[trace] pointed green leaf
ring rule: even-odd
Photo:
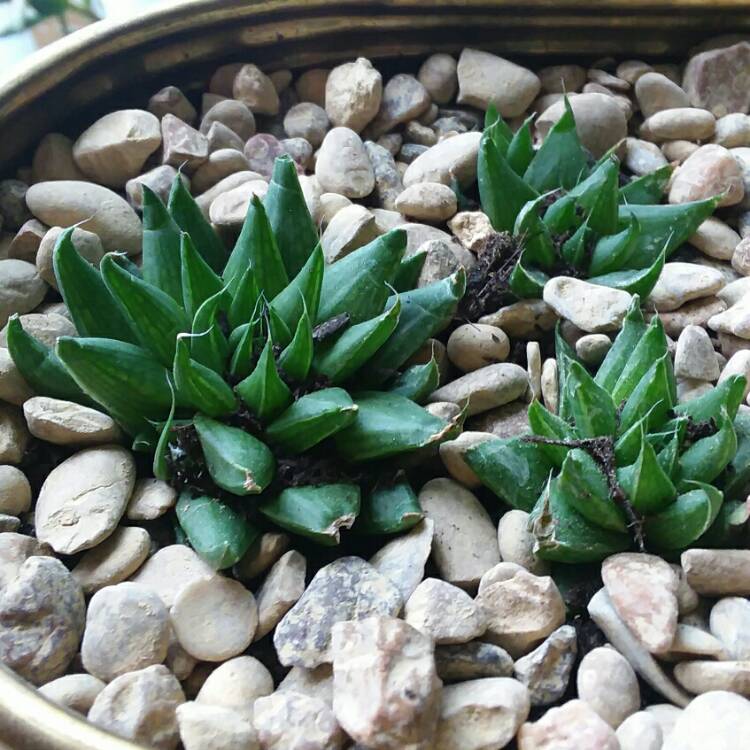
[[[750,504],[745,500],[730,500],[725,498],[714,522],[704,534],[696,540],[695,545],[700,548],[741,548],[747,528],[747,524],[750,519]]]
[[[614,272],[600,276],[590,278],[588,282],[617,289],[633,294],[637,294],[645,298],[649,295],[659,279],[665,262],[666,253],[662,252],[648,269],[636,270],[626,270]]]
[[[550,130],[525,173],[524,180],[535,190],[539,192],[561,188],[570,190],[586,176],[588,171],[586,154],[580,142],[572,109],[566,97],[564,114]]]
[[[592,231],[586,221],[574,233],[571,237],[564,242],[561,251],[562,256],[566,263],[577,269],[583,270],[585,265],[591,240]]]
[[[239,380],[243,379],[249,375],[254,366],[253,355],[258,337],[259,328],[256,322],[245,324],[233,332],[233,336],[230,337],[229,346],[232,349],[234,334],[241,331],[238,341],[234,347],[230,363],[230,373],[233,378]]]
[[[289,281],[282,257],[262,201],[257,195],[252,197],[242,229],[223,273],[223,280],[233,294],[248,266],[253,268],[257,285],[269,302],[288,285]]]
[[[644,436],[641,443],[641,447],[637,460],[633,464],[617,469],[617,478],[618,482],[627,495],[635,510],[644,515],[651,515],[661,512],[676,499],[677,492],[672,482],[659,463],[656,453]]]
[[[172,404],[166,420],[162,426],[154,453],[152,465],[152,471],[155,477],[163,481],[167,481],[171,478],[171,474],[167,460],[170,439],[172,435],[176,406],[176,398],[172,384],[169,382],[170,390],[172,394]]]
[[[233,391],[223,378],[211,369],[191,359],[186,335],[181,335],[177,339],[173,370],[176,389],[180,397],[194,408],[212,417],[224,416],[235,411],[237,407],[237,400]]]
[[[264,202],[267,215],[281,254],[287,274],[291,278],[298,274],[305,264],[318,242],[318,233],[307,206],[297,173],[297,166],[290,156],[282,155],[275,160],[272,176]],[[314,315],[314,308],[310,307],[311,315]]]
[[[273,479],[275,471],[275,460],[270,450],[265,444],[249,433],[239,428],[232,427],[202,415],[197,415],[193,421],[201,446],[209,474],[216,485],[230,493],[239,496],[255,495],[263,492]]]
[[[378,392],[363,392],[355,396],[355,402],[358,407],[356,418],[351,425],[337,433],[334,438],[339,455],[346,461],[362,461],[388,457],[438,443],[444,439],[452,425],[434,416],[412,401],[397,394]]]
[[[578,361],[577,355],[561,334],[560,323],[558,322],[555,329],[555,343],[556,359],[558,371],[558,416],[564,420],[569,420],[572,416],[572,407],[569,389],[565,386],[568,381],[570,368],[571,364]]]
[[[547,410],[538,400],[534,400],[528,407],[527,414],[529,425],[534,435],[555,440],[571,440],[577,437],[574,431],[567,422]],[[557,468],[560,468],[569,450],[567,446],[555,445],[547,445],[539,443],[539,448]]]
[[[242,558],[260,533],[255,527],[251,526],[243,516],[223,502],[207,496],[194,496],[188,489],[181,493],[176,506],[176,514],[181,528],[190,544],[199,556],[214,569],[221,570],[231,567]]]
[[[698,422],[718,417],[723,408],[733,421],[738,414],[739,407],[743,400],[746,383],[744,376],[735,375],[727,378],[711,390],[696,398],[684,403],[677,404],[674,411],[678,414],[688,416]]]
[[[282,412],[294,399],[288,387],[281,379],[277,370],[273,354],[273,343],[270,337],[265,345],[253,372],[236,386],[235,390],[255,416],[262,421],[267,421],[272,419]]]
[[[667,164],[652,172],[634,179],[619,189],[619,202],[632,205],[637,204],[645,205],[660,203],[665,193],[671,177],[673,169],[673,165]]]
[[[411,528],[419,522],[424,516],[416,494],[406,479],[400,478],[395,483],[377,485],[363,496],[361,510],[353,529],[355,533],[370,535],[391,534],[403,532]]]
[[[610,390],[614,403],[618,405],[629,397],[637,385],[655,361],[665,356],[668,352],[668,345],[662,322],[658,316],[654,316],[651,322],[630,352],[622,370],[615,384]]]
[[[428,254],[424,251],[415,253],[408,258],[402,260],[400,264],[393,282],[393,286],[396,292],[406,292],[416,287],[424,264]]]
[[[535,154],[531,132],[531,126],[534,120],[534,116],[532,115],[526,119],[513,136],[509,143],[506,155],[509,164],[516,174],[523,175],[526,171]]]
[[[685,482],[680,488],[682,492],[673,503],[660,513],[647,518],[644,527],[646,541],[649,546],[667,550],[679,550],[687,547],[710,528],[719,513],[723,500],[723,494],[711,485],[700,482]]]
[[[564,495],[570,507],[576,511],[591,524],[613,532],[627,533],[627,520],[623,510],[612,500],[606,477],[592,456],[580,449],[573,449],[567,455],[560,474],[556,480],[557,492]]]
[[[736,453],[721,479],[721,485],[728,500],[740,499],[744,501],[750,494],[750,414],[744,409],[734,417],[733,424],[737,438],[738,446]],[[721,383],[717,388],[721,387]]]
[[[669,442],[657,453],[657,460],[663,472],[669,477],[675,476],[677,469],[679,456],[680,444],[679,436],[676,433]]]
[[[579,214],[576,196],[570,193],[566,193],[560,197],[545,210],[543,218],[544,223],[553,234],[560,234],[577,229],[581,223],[581,219]]]
[[[622,435],[643,416],[650,413],[649,420],[649,425],[662,424],[674,404],[672,364],[668,354],[656,361],[640,380],[629,397],[620,415],[620,431]]]
[[[637,269],[651,266],[660,253],[664,252],[667,258],[695,232],[700,224],[711,215],[718,202],[718,197],[700,201],[670,205],[620,205],[619,210],[620,227],[624,228],[634,215],[641,225],[641,231],[636,241],[636,246],[627,264],[631,268]]]
[[[369,360],[385,342],[395,329],[399,319],[401,308],[400,297],[396,297],[394,303],[381,315],[348,328],[330,344],[326,342],[316,347],[312,366],[316,372],[328,378],[332,384],[339,384],[347,380]]]
[[[513,230],[513,235],[522,238],[524,250],[524,260],[528,265],[535,266],[548,270],[554,265],[556,258],[551,236],[548,229],[539,216],[539,209],[544,196],[535,200],[527,202],[520,211],[516,219]]]
[[[200,307],[204,302],[222,290],[223,286],[222,280],[211,268],[197,251],[190,237],[182,232],[180,245],[182,303],[189,319],[192,320]]]
[[[168,201],[168,210],[174,221],[183,232],[187,233],[202,256],[214,271],[220,272],[226,263],[228,254],[221,240],[205,217],[178,174],[173,182]]]
[[[53,262],[55,274],[61,294],[77,331],[80,336],[115,339],[135,343],[137,339],[129,323],[104,283],[99,270],[82,258],[73,245],[72,238],[73,226],[61,232],[53,252]]]
[[[623,370],[631,356],[634,349],[647,329],[640,307],[640,299],[635,295],[623,320],[622,328],[595,375],[595,382],[606,390],[612,391]]]
[[[78,386],[54,351],[25,331],[17,315],[12,315],[6,326],[6,342],[11,358],[22,376],[36,395],[51,397],[86,405],[93,405],[92,399]]]
[[[161,200],[146,184],[142,183],[143,205],[142,273],[144,280],[168,294],[178,303],[182,302],[180,246],[181,245],[180,230],[169,214]]]
[[[465,461],[485,485],[502,500],[513,507],[528,512],[533,508],[546,484],[554,465],[547,456],[540,445],[516,437],[508,439],[492,439],[469,448],[464,455]]]
[[[480,142],[477,166],[477,176],[481,206],[496,231],[511,231],[522,208],[528,201],[536,199],[539,194],[526,181],[516,174],[501,151],[497,147],[488,133],[484,133]]]
[[[522,254],[521,259],[517,262],[513,270],[509,279],[509,288],[515,295],[521,299],[542,299],[544,286],[549,279],[547,275],[541,271],[527,266]]]
[[[594,247],[588,271],[588,276],[599,276],[618,271],[624,268],[636,246],[636,241],[640,233],[640,225],[636,217],[632,217],[626,228],[620,232],[611,234],[600,238]]]
[[[343,313],[349,314],[352,324],[360,323],[382,312],[390,292],[387,286],[395,279],[407,244],[407,236],[403,230],[394,229],[325,268],[319,309],[316,322],[323,322]]]
[[[219,313],[227,311],[230,301],[229,292],[225,289],[221,289],[211,297],[205,300],[197,311],[193,320],[190,342],[190,357],[197,362],[211,369],[218,374],[223,375],[230,352],[229,345],[219,325]]]
[[[300,319],[292,340],[282,352],[279,358],[279,366],[290,379],[301,382],[307,377],[312,363],[314,350],[313,331],[310,319],[305,309]]]
[[[264,313],[270,335],[274,344],[283,347],[287,346],[292,341],[292,331],[289,329],[284,321],[272,307],[266,306]]]
[[[415,365],[407,369],[402,373],[398,375],[389,388],[389,392],[398,394],[420,404],[439,386],[440,373],[434,356],[428,363]]]
[[[713,482],[730,462],[737,452],[737,437],[732,422],[726,412],[722,410],[717,420],[718,431],[710,436],[699,439],[684,451],[679,459],[679,474],[681,479],[708,482]]]
[[[493,129],[501,138],[509,143],[513,137],[513,132],[498,112],[494,103],[490,102],[485,112],[484,129]]]
[[[339,388],[327,388],[301,397],[285,410],[281,415],[268,425],[266,434],[270,442],[278,445],[288,453],[301,453],[309,449],[353,423],[357,413],[357,407],[347,392]]]
[[[626,466],[635,462],[641,450],[641,444],[643,440],[647,438],[646,430],[650,416],[650,411],[644,415],[625,431],[617,440],[615,444],[615,457],[618,466]]]
[[[228,314],[228,318],[230,326],[233,330],[240,326],[250,322],[257,311],[260,297],[261,299],[260,291],[255,280],[254,270],[248,266],[235,289],[234,293]]]
[[[531,514],[530,523],[532,532],[536,540],[534,551],[541,558],[557,562],[574,563],[584,563],[597,562],[613,554],[627,550],[631,545],[629,535],[604,529],[600,526],[592,524],[573,508],[566,492],[560,489],[557,480],[552,480],[544,490]]]
[[[454,317],[459,301],[465,292],[466,286],[466,274],[462,267],[455,274],[426,286],[398,295],[401,301],[401,310],[396,328],[367,364],[366,380],[370,383],[381,383],[393,375],[421,346],[426,340],[444,329]],[[396,295],[388,300],[389,306],[396,303]]]
[[[172,400],[168,371],[146,351],[134,345],[109,339],[60,337],[57,342],[56,351],[58,357],[80,388],[95,401],[103,406],[123,427],[132,436],[152,429],[149,421],[162,421],[170,411]]]
[[[319,306],[324,273],[324,258],[320,245],[316,245],[304,266],[292,280],[287,287],[276,296],[271,303],[271,307],[285,323],[290,330],[295,329],[302,315],[303,309],[306,309],[311,320],[315,320]]]
[[[609,393],[598,385],[579,362],[572,362],[569,367],[566,385],[571,412],[574,419],[577,433],[582,437],[587,438],[602,436],[614,436],[617,428],[616,406]]]
[[[594,232],[600,235],[611,234],[617,230],[618,222],[618,209],[619,161],[613,156],[603,162],[600,167],[603,173],[604,178],[595,201],[588,215],[588,224]]]
[[[117,302],[136,335],[141,346],[154,355],[157,360],[166,366],[171,364],[174,358],[176,339],[178,334],[189,330],[190,326],[189,321],[184,311],[169,295],[157,288],[129,274],[112,261],[111,256],[105,256],[101,263],[102,277],[109,291]]]
[[[334,546],[340,542],[340,530],[350,528],[355,520],[360,508],[360,490],[357,485],[340,483],[314,486],[290,487],[284,490],[276,497],[260,505],[259,509],[262,514],[279,526],[293,533],[310,538],[323,546]]]

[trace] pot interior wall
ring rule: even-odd
[[[311,66],[364,56],[379,60],[380,68],[409,66],[409,60],[438,51],[457,51],[464,46],[473,46],[507,55],[532,65],[559,60],[589,60],[605,55],[676,59],[710,35],[750,32],[750,17],[744,0],[657,2],[646,0],[528,0],[524,2],[460,0],[383,0],[376,2],[321,0],[270,0],[263,2],[240,0],[188,0],[125,22],[96,24],[45,49],[0,88],[0,119],[4,136],[0,144],[0,172],[28,161],[31,147],[47,131],[76,133],[97,114],[131,105],[143,106],[146,97],[165,84],[179,84],[189,91],[200,88],[218,62],[253,61],[268,69]]]

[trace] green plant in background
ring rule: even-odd
[[[655,284],[666,260],[714,210],[717,199],[674,205],[659,205],[672,168],[668,166],[620,186],[620,164],[615,154],[616,146],[591,167],[589,158],[578,137],[573,113],[566,99],[565,113],[552,128],[538,150],[532,149],[531,117],[514,134],[493,108],[488,110],[478,156],[478,183],[481,206],[498,234],[471,276],[465,301],[471,319],[493,311],[508,301],[502,297],[541,298],[546,280],[555,275],[574,276],[646,297]]]
[[[410,289],[421,268],[412,260],[404,261],[406,233],[394,230],[327,267],[291,159],[278,158],[265,200],[253,199],[241,232],[230,255],[179,179],[174,182],[167,208],[144,186],[143,263],[140,269],[119,254],[105,256],[98,271],[78,254],[71,241],[72,228],[62,233],[54,252],[54,268],[62,295],[81,338],[60,338],[54,352],[24,332],[17,317],[9,322],[8,345],[15,363],[37,393],[97,405],[107,411],[134,440],[134,448],[152,452],[155,476],[172,481],[182,491],[176,509],[181,530],[195,549],[217,568],[229,567],[243,555],[258,532],[252,520],[261,518],[327,545],[337,544],[341,527],[365,533],[393,533],[417,523],[422,511],[404,474],[397,472],[393,458],[445,440],[456,428],[417,405],[438,385],[437,363],[404,367],[423,342],[449,323],[466,286],[463,271],[424,288]]]
[[[635,297],[621,330],[603,363],[592,377],[558,332],[556,342],[559,377],[559,415],[552,414],[536,400],[528,409],[531,435],[489,441],[468,450],[466,460],[485,485],[509,505],[531,512],[530,524],[540,557],[558,562],[592,562],[635,546],[669,556],[696,543],[707,547],[731,544],[733,533],[747,521],[745,502],[750,474],[750,417],[739,411],[745,387],[745,377],[734,375],[709,392],[689,402],[678,404],[672,364],[659,316],[646,325]]]

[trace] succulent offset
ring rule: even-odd
[[[565,114],[552,128],[537,151],[532,147],[531,117],[514,133],[491,106],[488,110],[477,162],[480,201],[496,233],[485,247],[476,269],[469,276],[469,288],[464,304],[466,314],[473,318],[492,312],[512,298],[541,298],[546,280],[557,275],[572,276],[646,297],[654,286],[666,260],[714,210],[718,198],[675,205],[658,205],[671,175],[670,165],[621,185],[620,164],[613,148],[593,165],[578,137],[573,112],[566,100]]]
[[[230,255],[179,179],[175,180],[167,207],[144,186],[143,264],[140,269],[119,254],[105,256],[98,271],[78,254],[72,242],[72,228],[62,233],[54,252],[54,267],[60,290],[80,338],[62,337],[53,351],[26,333],[16,317],[8,325],[8,346],[16,365],[38,394],[94,405],[107,411],[134,440],[134,448],[152,453],[155,476],[172,481],[181,491],[176,510],[180,528],[195,549],[218,569],[234,564],[258,534],[252,519],[259,517],[327,545],[339,542],[339,529],[353,526],[363,533],[391,533],[413,526],[422,516],[414,491],[389,459],[439,442],[457,428],[417,405],[437,386],[437,363],[405,365],[425,341],[449,323],[465,287],[464,272],[412,291],[423,257],[404,259],[406,233],[394,230],[327,267],[291,159],[278,158],[266,198],[252,200],[242,230]]]
[[[535,400],[528,409],[531,435],[489,441],[469,449],[466,460],[485,485],[510,506],[528,511],[538,556],[552,561],[580,563],[596,561],[636,546],[670,556],[690,546],[730,546],[747,519],[746,497],[750,480],[750,416],[739,409],[745,390],[745,377],[732,375],[709,392],[687,403],[677,403],[675,378],[666,338],[658,315],[646,325],[636,296],[613,346],[593,377],[558,332],[556,341],[559,378],[559,412],[556,416]]]

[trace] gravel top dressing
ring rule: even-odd
[[[481,50],[436,55],[388,79],[364,57],[329,69],[265,72],[252,63],[221,65],[197,95],[168,85],[133,109],[109,112],[75,137],[49,132],[29,164],[0,186],[0,660],[50,698],[116,734],[153,748],[196,750],[732,750],[750,746],[750,45],[718,41],[673,65],[610,59],[531,70]]]

